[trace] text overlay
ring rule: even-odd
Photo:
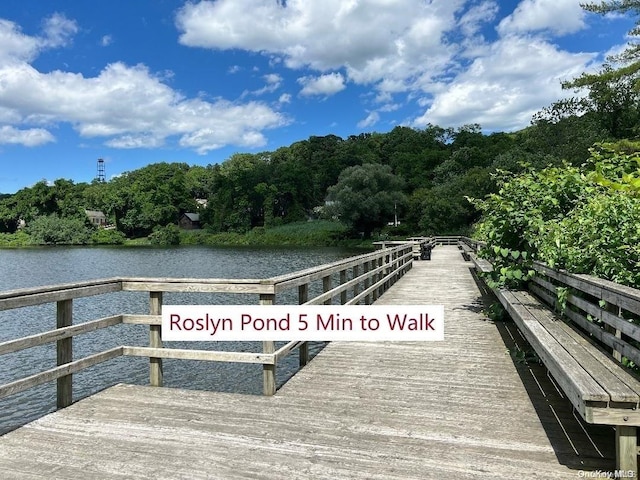
[[[444,341],[444,307],[440,305],[243,305],[163,305],[162,310],[162,338],[167,341],[288,341],[293,340],[310,341]]]

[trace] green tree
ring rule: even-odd
[[[108,183],[108,187],[103,197],[104,210],[108,215],[113,215],[118,229],[129,236],[145,236],[152,232],[155,227],[177,222],[182,212],[195,211],[196,204],[188,189],[185,176],[190,166],[183,163],[168,163],[164,162],[150,165],[141,169],[126,173]]]
[[[159,226],[154,229],[153,233],[149,235],[149,240],[152,245],[165,246],[171,246],[180,244],[180,231],[177,225],[169,224],[160,228]]]
[[[89,243],[92,235],[92,229],[88,227],[84,220],[77,218],[62,218],[55,214],[45,216],[41,216],[36,218],[28,224],[26,232],[30,234],[32,243],[42,245],[80,245]]]
[[[636,39],[640,34],[640,20],[637,20],[635,25],[628,34],[631,39],[626,48],[621,54],[608,57],[607,61],[598,73],[584,73],[575,79],[561,83],[564,89],[573,89],[577,92],[586,90],[587,94],[559,101],[541,112],[538,116],[538,120],[544,120],[555,123],[564,118],[585,116],[591,120],[595,120],[614,140],[637,135],[640,116],[639,104],[640,100],[640,45]],[[603,15],[613,13],[623,14],[632,13],[637,16],[640,11],[640,0],[607,0],[596,3],[589,3],[583,6],[586,10]],[[603,141],[607,138],[602,138],[598,141]]]
[[[360,166],[348,167],[340,174],[337,184],[328,189],[327,201],[329,210],[335,212],[339,219],[355,231],[364,232],[365,236],[369,236],[374,229],[381,227],[393,220],[396,208],[402,210],[406,202],[406,198],[403,192],[404,182],[401,178],[393,174],[390,167],[385,165],[368,164]]]

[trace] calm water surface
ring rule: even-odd
[[[220,248],[198,247],[162,248],[104,248],[58,247],[32,249],[0,250],[0,291],[22,288],[120,276],[202,278],[263,278],[290,272],[329,262],[363,252],[336,248]],[[256,365],[169,360],[163,360],[165,386],[256,394],[260,394],[262,387],[262,367]],[[148,359],[122,357],[93,367],[74,375],[74,400],[81,398],[118,383],[148,384]],[[0,434],[55,409],[55,381],[0,400]],[[74,300],[74,324],[122,313],[148,313],[148,294],[144,292],[119,292]],[[0,312],[0,342],[42,332],[55,328],[55,303]],[[148,345],[148,326],[119,325],[74,338],[74,360],[120,345]],[[0,357],[0,385],[56,366],[55,345],[45,345]],[[163,297],[164,304],[257,304],[257,295],[204,294],[169,294]],[[254,342],[216,342],[190,343],[166,342],[166,347],[216,350],[261,351],[261,344]],[[278,385],[283,383],[296,371],[298,360],[295,354],[278,365]],[[277,303],[296,303],[295,292],[278,296]],[[323,346],[317,343],[310,348],[314,354]]]

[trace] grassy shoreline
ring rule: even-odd
[[[180,246],[210,246],[214,247],[251,246],[268,246],[275,247],[280,246],[319,247],[328,246],[354,248],[373,248],[372,240],[348,238],[346,226],[338,222],[320,220],[308,222],[297,222],[269,228],[257,227],[245,233],[226,232],[222,233],[212,233],[205,230],[180,230]],[[0,248],[29,248],[45,246],[31,243],[31,238],[26,232],[17,232],[12,234],[6,233],[0,234]],[[132,239],[126,239],[123,244],[115,245],[111,244],[91,243],[83,246],[119,246],[124,247],[153,246],[148,237]]]

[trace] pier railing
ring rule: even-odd
[[[192,292],[238,294],[255,294],[262,305],[275,304],[279,294],[296,288],[298,304],[370,304],[413,266],[412,244],[403,244],[293,273],[265,279],[199,279],[177,278],[113,278],[0,292],[0,311],[50,303],[56,303],[56,329],[0,343],[0,356],[56,342],[57,366],[0,386],[0,399],[48,382],[57,381],[57,407],[62,408],[73,403],[72,386],[73,374],[95,365],[123,356],[146,357],[150,359],[150,385],[163,386],[163,359],[195,360],[262,364],[263,368],[263,391],[265,395],[274,395],[276,388],[276,367],[279,361],[298,348],[301,367],[307,363],[309,356],[308,343],[294,340],[276,350],[274,341],[264,342],[262,353],[164,348],[161,327],[163,292]],[[149,297],[149,314],[120,314],[73,325],[73,301],[79,298],[112,293],[120,291],[147,292]],[[149,329],[149,347],[121,345],[80,359],[73,360],[73,337],[120,324],[148,325]],[[309,299],[312,286],[321,283],[321,293]]]

